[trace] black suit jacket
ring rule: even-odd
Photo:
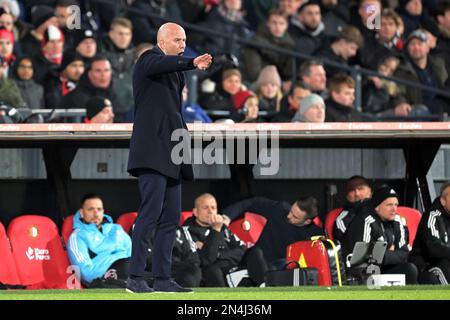
[[[130,150],[128,164],[128,172],[136,177],[139,169],[153,169],[170,178],[178,179],[182,177],[187,180],[193,180],[192,167],[190,163],[177,164],[172,161],[171,155],[173,148],[179,144],[181,140],[177,141],[171,141],[172,132],[177,129],[188,129],[181,114],[182,96],[182,90],[185,84],[185,80],[182,71],[194,69],[193,59],[180,56],[165,55],[158,46],[142,54],[136,64],[133,76],[133,89],[135,105],[134,123],[132,135],[130,142]],[[190,145],[190,141],[184,140]]]

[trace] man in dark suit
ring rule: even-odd
[[[128,172],[137,177],[141,196],[141,204],[133,233],[132,254],[130,269],[130,276],[127,282],[127,291],[135,293],[159,291],[160,292],[187,292],[192,290],[183,288],[170,278],[171,272],[171,256],[181,209],[181,178],[193,180],[192,164],[186,162],[179,164],[172,157],[172,151],[176,144],[170,137],[175,130],[188,129],[181,115],[182,92],[185,82],[183,71],[197,68],[204,71],[212,62],[212,55],[206,54],[193,58],[182,57],[186,44],[186,36],[182,27],[173,23],[166,23],[159,28],[157,36],[157,46],[143,53],[137,62],[133,76],[133,88],[135,103],[134,125],[130,145]],[[149,237],[154,230],[152,272],[155,279],[153,289],[148,286],[143,277],[146,263]]]

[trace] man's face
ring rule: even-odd
[[[64,42],[60,40],[51,40],[46,43],[42,50],[46,58],[53,63],[58,64],[62,63],[61,62],[63,51],[64,46]]]
[[[398,199],[395,197],[390,197],[385,200],[375,208],[376,212],[383,221],[394,221],[397,212],[398,204],[399,206]]]
[[[70,12],[68,11],[68,7],[58,6],[55,9],[55,14],[59,28],[63,29],[67,28],[67,21],[70,15]]]
[[[91,58],[95,56],[97,52],[97,44],[94,38],[87,38],[85,39],[79,43],[76,49],[79,54],[83,57],[87,58]]]
[[[326,80],[327,82],[325,69],[320,65],[314,65],[310,67],[310,74],[309,76],[305,76],[303,77],[303,81],[307,84],[308,84],[312,91],[322,91],[326,89]]]
[[[283,37],[288,27],[288,25],[287,21],[284,17],[276,15],[271,15],[267,24],[271,34],[275,37],[279,38]]]
[[[79,60],[76,60],[69,64],[64,71],[64,76],[68,79],[74,82],[78,82],[80,78],[84,72],[85,68],[84,67],[84,62]]]
[[[241,81],[240,77],[236,75],[232,75],[224,80],[223,81],[222,85],[225,92],[230,93],[228,94],[233,95],[240,91],[241,87]]]
[[[225,0],[224,3],[224,5],[227,9],[237,11],[241,10],[242,6],[242,0]]]
[[[219,214],[217,212],[217,203],[214,197],[201,197],[197,202],[196,206],[193,210],[193,213],[196,218],[196,220],[201,223],[199,224],[206,225],[210,225],[211,217],[211,216]]]
[[[114,115],[112,106],[105,106],[100,112],[93,117],[91,118],[90,122],[93,123],[113,123],[114,117],[116,115]]]
[[[346,85],[342,85],[337,91],[333,91],[332,90],[331,95],[334,101],[344,106],[349,107],[353,107],[353,103],[355,99],[355,89],[350,87]]]
[[[128,28],[123,26],[117,25],[113,27],[113,29],[109,31],[109,36],[114,44],[120,49],[127,49],[129,46],[131,42],[132,38],[132,33],[131,29]]]
[[[162,38],[159,44],[163,52],[167,55],[179,55],[179,56],[183,55],[186,45],[186,37],[184,29],[178,27],[176,28],[172,28],[168,30],[166,36]]]
[[[279,3],[279,8],[285,13],[289,16],[292,16],[296,14],[299,8],[304,2],[304,0],[280,0]]]
[[[14,26],[14,20],[11,14],[8,14],[6,13],[0,16],[0,26],[2,26],[6,29],[10,31],[12,31]]]
[[[321,14],[320,7],[317,5],[308,5],[307,7],[303,9],[299,16],[299,20],[307,27],[311,29],[315,29],[320,25],[321,21]]]
[[[305,226],[311,223],[311,219],[307,218],[307,212],[300,209],[296,202],[291,207],[291,209],[288,214],[286,218],[287,222],[292,225],[299,227]]]
[[[412,60],[418,60],[425,59],[428,55],[430,49],[427,43],[416,38],[413,38],[413,39],[409,41],[407,49],[408,49],[408,53]]]
[[[333,8],[337,6],[338,4],[338,0],[322,0],[321,2],[324,7],[327,8]]]
[[[445,29],[449,31],[450,31],[450,10],[447,10],[443,16],[437,16],[437,20],[440,26],[441,26]]]
[[[109,87],[111,82],[112,75],[112,71],[111,66],[109,61],[105,60],[99,60],[101,61],[96,61],[92,63],[91,68],[88,73],[89,80],[95,87],[105,89]]]
[[[357,202],[362,200],[371,198],[372,194],[372,191],[370,187],[364,184],[356,186],[353,190],[349,190],[347,194],[347,200],[351,203]]]
[[[303,114],[304,119],[308,122],[319,123],[323,123],[325,120],[325,106],[321,104],[317,104],[312,106],[305,112]]]
[[[410,0],[405,7],[406,11],[412,15],[414,16],[418,16],[422,15],[423,9],[422,1],[420,0]]]
[[[343,42],[341,54],[343,59],[347,60],[355,56],[356,56],[357,52],[359,48],[357,44],[353,42],[348,42],[344,40],[343,41]]]
[[[397,25],[393,18],[387,17],[381,17],[381,23],[379,33],[380,39],[385,42],[387,42],[391,40],[396,34],[397,29]]]
[[[13,50],[14,44],[8,39],[0,39],[0,55],[2,58],[6,58],[10,57],[13,52]]]
[[[84,222],[89,223],[94,223],[97,227],[100,226],[103,220],[104,216],[104,212],[103,203],[101,199],[93,198],[95,199],[89,199],[84,202],[82,207],[80,210],[80,215]]]
[[[305,97],[311,94],[311,91],[307,89],[303,89],[303,88],[298,87],[296,88],[295,88],[292,94],[288,96],[288,100],[290,107],[291,107],[296,110],[298,110],[299,109],[300,101]]]
[[[446,212],[450,212],[450,187],[445,189],[440,198],[440,202],[443,207],[448,211]]]
[[[33,68],[32,61],[29,59],[22,59],[19,64],[17,69],[18,77],[23,80],[31,80],[33,76]]]

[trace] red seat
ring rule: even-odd
[[[243,218],[234,221],[230,223],[229,228],[238,238],[244,242],[247,247],[251,247],[255,245],[259,238],[263,230],[266,223],[267,223],[267,219],[261,215],[249,212],[246,212]]]
[[[0,269],[0,283],[8,284],[12,285],[16,285],[20,284],[20,280],[17,271],[16,265],[11,251],[9,239],[8,239],[6,234],[5,229],[2,223],[0,223],[0,254],[1,258]]]
[[[136,212],[128,212],[130,213],[125,213],[120,216],[117,220],[117,224],[120,224],[126,233],[129,233],[137,217],[138,213]]]
[[[63,223],[62,229],[61,233],[66,245],[67,245],[69,238],[73,230],[73,223],[74,215],[69,215],[71,216],[66,217]]]
[[[343,208],[336,208],[328,213],[325,220],[325,232],[328,239],[334,240],[333,233],[333,228],[336,220],[340,213],[342,212]]]
[[[181,213],[179,224],[179,226],[182,226],[186,220],[192,216],[193,216],[193,212],[191,211],[184,211],[182,212]]]
[[[417,231],[422,215],[419,211],[413,208],[405,207],[400,205],[397,209],[397,214],[404,218],[405,218],[407,227],[408,227],[409,233],[409,245],[412,246],[415,238],[416,236]]]
[[[72,273],[68,273],[69,262],[68,257],[64,249],[56,226],[52,220],[44,216],[26,215],[14,219],[10,224],[8,228],[8,234],[11,244],[12,252],[16,265],[21,284],[26,286],[30,289],[39,289],[54,288],[67,289],[69,278]]]
[[[313,221],[313,222],[317,227],[322,228],[323,228],[323,224],[320,218],[320,216],[319,218],[318,216],[314,218]]]

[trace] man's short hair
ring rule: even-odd
[[[304,197],[300,198],[295,202],[297,205],[301,210],[306,212],[306,218],[309,219],[313,219],[318,216],[318,200],[315,198],[310,196],[308,197]]]
[[[74,5],[78,6],[79,4],[80,3],[76,0],[57,0],[55,7],[68,7]]]
[[[347,74],[343,73],[337,73],[329,80],[328,89],[331,92],[339,92],[342,90],[342,86],[346,86],[351,88],[355,88],[355,82],[353,78]]]
[[[102,55],[97,55],[93,58],[92,58],[91,62],[88,67],[87,71],[93,70],[92,69],[92,67],[95,62],[102,61],[106,61],[110,62],[108,58],[106,56]]]
[[[316,66],[322,66],[323,68],[323,63],[319,62],[321,61],[313,60],[307,60],[300,65],[299,72],[299,79],[303,79],[304,76],[310,76],[311,74],[311,67]]]
[[[208,193],[204,193],[200,195],[194,200],[194,207],[197,208],[198,203],[200,199],[205,198],[211,198],[215,199],[215,198],[212,194]]]
[[[364,44],[364,39],[361,33],[356,27],[350,26],[346,26],[338,33],[337,38],[339,40],[343,40],[350,43],[355,43],[360,49]]]
[[[98,194],[90,193],[85,195],[81,198],[81,206],[82,208],[84,204],[87,200],[94,199],[98,199],[102,200],[102,199]]]
[[[346,193],[348,193],[356,188],[361,185],[365,185],[371,188],[371,186],[369,182],[365,177],[359,175],[355,175],[347,179],[345,187],[346,191]]]
[[[450,181],[448,181],[444,183],[441,187],[440,192],[440,196],[443,197],[446,195],[447,191],[447,190],[450,186]]]
[[[274,8],[270,10],[268,16],[267,21],[273,16],[280,16],[286,20],[288,22],[289,19],[286,13],[282,10],[278,8]]]
[[[114,29],[114,27],[119,26],[126,28],[130,30],[133,30],[133,26],[130,20],[126,18],[122,17],[118,17],[113,19],[110,26],[110,30]]]
[[[433,15],[436,20],[438,16],[444,16],[448,10],[449,12],[450,10],[450,1],[446,0],[447,1],[440,1],[436,6],[434,12],[433,10]]]
[[[381,18],[383,18],[392,19],[398,27],[401,25],[402,21],[402,19],[398,13],[394,10],[390,8],[387,8],[383,10],[381,14]]]
[[[320,6],[320,4],[316,2],[312,1],[308,1],[304,3],[299,7],[299,8],[297,12],[299,14],[307,7],[312,5],[319,6],[319,9],[321,9]]]
[[[288,93],[289,96],[293,96],[295,89],[297,89],[310,90],[307,84],[306,84],[302,81],[296,81],[291,87]]]

